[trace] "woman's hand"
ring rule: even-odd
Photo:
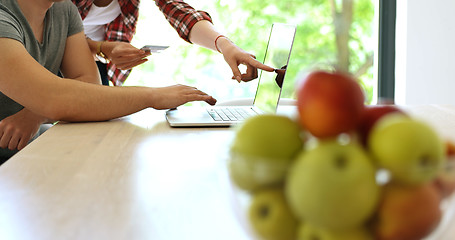
[[[257,68],[267,71],[271,72],[275,70],[275,69],[269,66],[265,65],[258,61],[254,55],[246,52],[228,39],[224,37],[220,37],[217,41],[217,46],[223,55],[225,60],[231,68],[233,73],[232,79],[236,79],[238,82],[243,81],[247,82],[257,78],[258,76]],[[241,73],[238,67],[241,64],[246,65],[247,68],[246,73]]]

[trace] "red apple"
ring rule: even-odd
[[[455,158],[455,143],[449,140],[446,140],[446,153],[449,158]]]
[[[442,212],[440,208],[441,197],[434,185],[429,183],[418,185],[399,185],[390,183],[384,186],[382,200],[377,211],[377,218],[374,224],[376,239],[381,240],[414,240],[421,239],[430,234],[437,226],[442,216]]]
[[[455,176],[455,171],[452,166],[452,169],[448,170],[443,170],[443,172],[438,175],[434,181],[434,183],[436,187],[439,191],[442,197],[445,198],[451,195],[455,190],[455,179],[454,174]]]
[[[309,74],[300,84],[298,90],[297,103],[299,114],[300,122],[304,128],[314,136],[320,138],[334,137],[341,133],[349,132],[355,129],[360,119],[364,104],[364,96],[363,91],[358,82],[348,75],[338,72],[315,71]]]
[[[371,129],[378,120],[384,116],[390,113],[401,113],[406,115],[407,114],[395,105],[366,105],[362,113],[361,119],[357,127],[361,143],[362,142],[366,147],[366,140],[368,139],[368,135]]]

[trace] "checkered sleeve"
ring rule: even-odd
[[[190,31],[197,22],[201,20],[207,20],[212,22],[210,15],[206,12],[196,10],[188,4],[183,1],[179,0],[157,0],[156,4],[163,13],[168,21],[171,25],[178,33],[181,38],[190,43],[189,36]]]
[[[106,26],[105,39],[109,41],[116,41],[131,42],[136,30],[136,28],[139,12],[139,8],[140,0],[119,0],[119,4],[121,8],[121,13],[114,21],[110,23]],[[131,71],[132,70],[121,70],[116,67],[111,61],[108,65],[108,69],[107,73],[110,81],[116,86],[121,86],[125,82]]]
[[[104,38],[108,41],[114,41],[131,42],[136,30],[137,19],[138,20],[140,0],[119,0],[118,2],[121,9],[121,14],[113,21],[105,26],[105,34]],[[113,83],[114,86],[120,86],[124,83],[131,71],[132,70],[121,70],[116,67],[112,62],[109,62],[107,66],[107,72],[109,80]],[[78,8],[80,14],[82,19],[86,17],[90,10],[93,4],[93,0],[71,0]]]

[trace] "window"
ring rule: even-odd
[[[257,59],[262,61],[270,29],[273,22],[279,22],[296,24],[298,28],[291,58],[283,88],[282,97],[287,98],[295,98],[295,83],[308,71],[316,68],[323,69],[332,69],[337,68],[351,72],[366,89],[368,103],[375,102],[378,92],[374,61],[378,44],[377,25],[375,9],[378,4],[373,0],[234,0],[202,1],[186,1],[197,9],[202,9],[210,13],[217,28],[245,50],[256,55]],[[140,47],[145,44],[168,45],[172,46],[163,52],[150,56],[149,61],[133,70],[125,85],[165,86],[177,83],[195,86],[222,101],[224,99],[253,97],[257,86],[257,80],[240,84],[231,79],[232,73],[221,54],[198,47],[193,47],[179,38],[152,1],[142,1],[137,33],[133,40],[133,45]]]

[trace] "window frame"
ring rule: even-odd
[[[379,33],[378,48],[378,103],[393,103],[395,99],[395,45],[396,23],[396,0],[379,0],[379,28],[378,35]]]

